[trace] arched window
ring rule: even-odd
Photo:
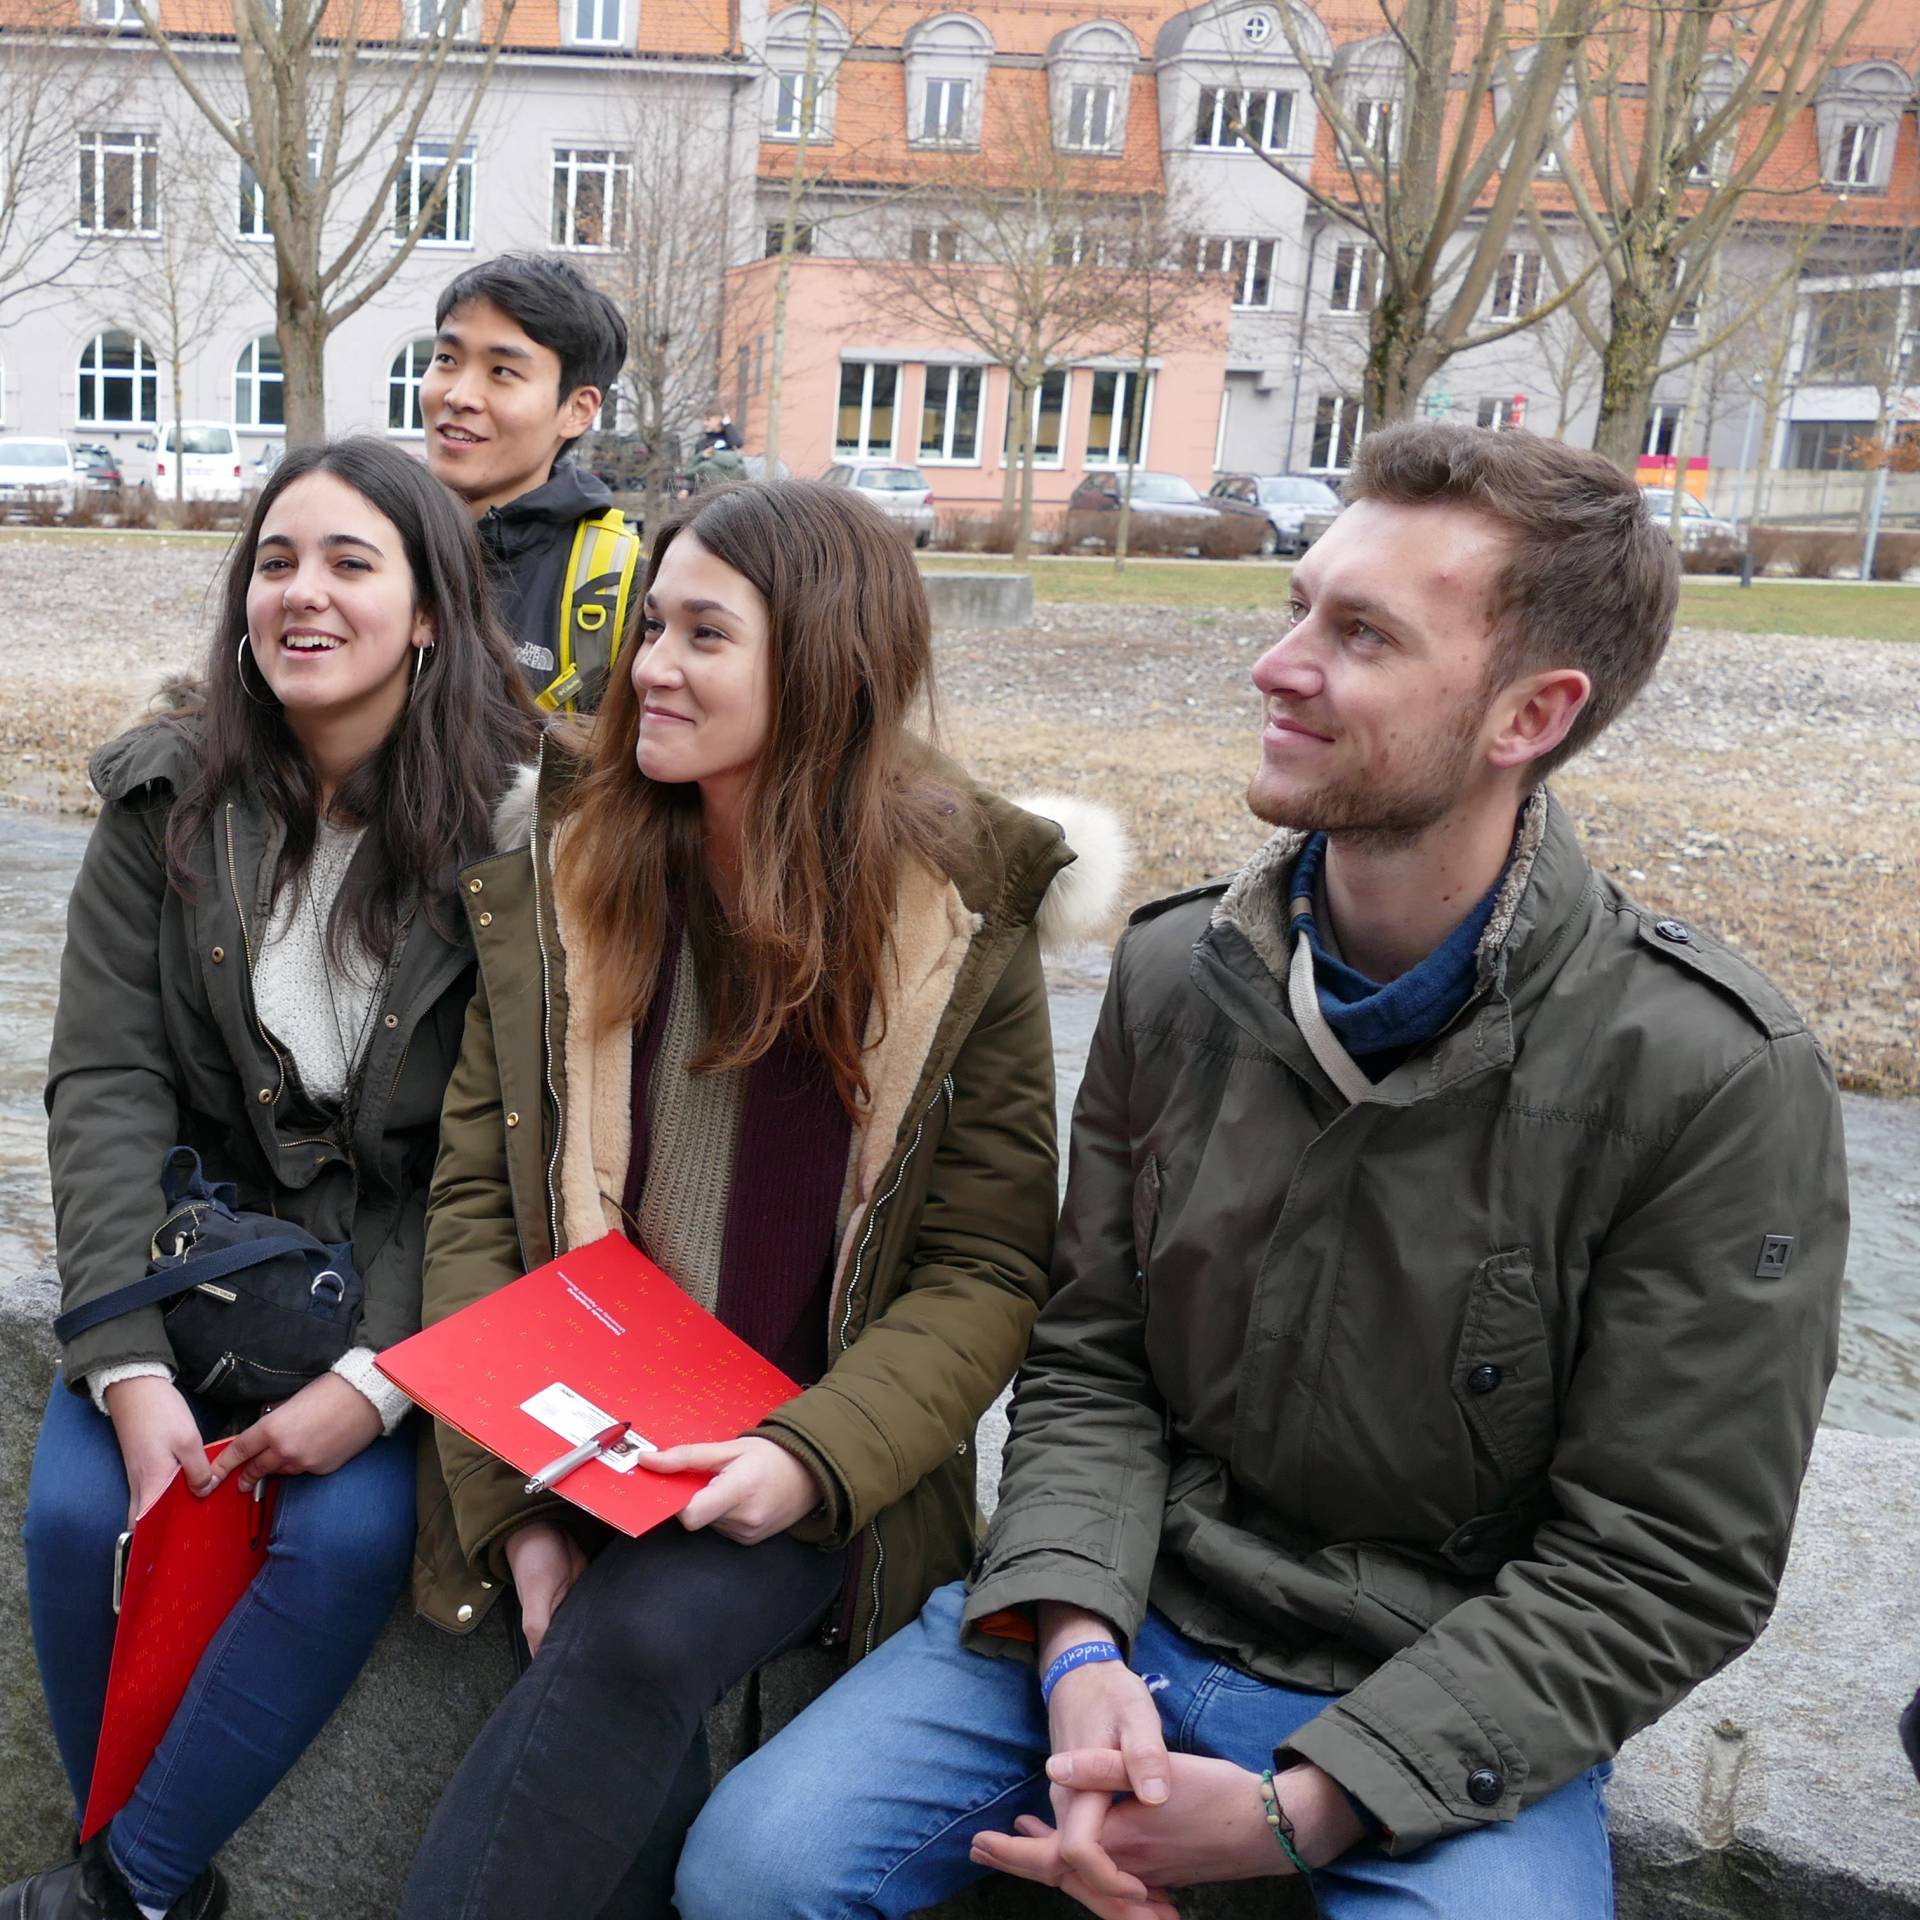
[[[388,431],[392,434],[417,434],[425,432],[420,402],[420,384],[431,363],[436,344],[432,336],[413,340],[396,357],[390,369],[388,387]]]
[[[155,357],[138,337],[116,329],[99,333],[84,345],[78,364],[77,420],[83,424],[112,425],[137,425],[157,422],[158,377]]]
[[[285,427],[283,361],[276,335],[269,333],[250,341],[239,356],[234,373],[234,421],[241,428]]]

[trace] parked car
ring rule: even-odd
[[[221,422],[189,421],[167,423],[156,436],[141,438],[122,468],[128,486],[146,486],[159,498],[173,498],[178,478],[181,497],[188,500],[239,504],[247,487],[245,463],[232,426]]]
[[[21,436],[0,436],[0,515],[49,508],[63,515],[73,512],[79,488],[73,454],[64,440]]]
[[[1683,491],[1680,498],[1681,521],[1678,544],[1683,552],[1691,553],[1723,547],[1732,561],[1745,550],[1745,535],[1733,522],[1715,515],[1693,495]],[[1673,488],[1666,486],[1642,487],[1643,498],[1652,517],[1663,526],[1670,524],[1673,504]]]
[[[1310,508],[1336,514],[1340,505],[1337,494],[1320,478],[1304,475],[1277,475],[1227,474],[1217,479],[1208,497],[1234,500],[1260,508],[1270,522],[1275,539],[1271,548],[1263,543],[1260,552],[1288,555],[1303,553],[1308,543],[1303,534],[1303,522]]]
[[[914,544],[919,548],[930,545],[935,525],[934,508],[930,485],[918,467],[870,460],[841,460],[830,466],[823,477],[829,484],[851,488],[890,517],[911,529]]]
[[[1236,498],[1202,496],[1188,479],[1173,473],[1136,469],[1132,477],[1129,543],[1138,542],[1142,548],[1192,548],[1218,555],[1249,554],[1274,551],[1274,531],[1263,510]],[[1111,545],[1116,538],[1125,474],[1119,471],[1088,472],[1067,502],[1067,539],[1070,546],[1091,541]]]
[[[123,485],[123,474],[117,454],[109,446],[98,443],[74,443],[73,451],[76,474],[83,491],[104,494],[116,494]]]

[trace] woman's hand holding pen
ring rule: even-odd
[[[588,1564],[584,1551],[568,1532],[549,1521],[532,1521],[507,1537],[505,1550],[521,1611],[521,1626],[531,1654],[537,1655],[557,1610]]]
[[[267,1475],[328,1474],[366,1448],[381,1432],[381,1418],[368,1397],[336,1374],[326,1373],[308,1383],[287,1400],[271,1408],[233,1439],[211,1465],[215,1483],[237,1470],[243,1492]]]
[[[122,1380],[106,1388],[104,1397],[122,1455],[129,1485],[129,1527],[158,1497],[177,1471],[183,1471],[192,1492],[205,1495],[219,1482],[207,1465],[204,1443],[192,1411],[180,1390],[165,1378],[155,1375]]]
[[[763,1437],[750,1436],[707,1445],[685,1445],[641,1455],[641,1468],[658,1473],[697,1471],[714,1475],[679,1514],[681,1525],[690,1531],[708,1527],[739,1544],[753,1545],[788,1529],[819,1506],[821,1495],[813,1474],[795,1455]]]

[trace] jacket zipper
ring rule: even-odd
[[[845,1304],[838,1333],[841,1353],[848,1351],[854,1303],[865,1255],[881,1212],[897,1193],[906,1171],[921,1142],[927,1118],[943,1097],[951,1108],[955,1090],[951,1073],[945,1075],[917,1122],[915,1132],[886,1193],[870,1209],[849,1277]],[[867,1526],[872,1545],[873,1567],[869,1588],[870,1610],[861,1651],[863,1656],[872,1652],[881,1606],[886,1552],[876,1519]],[[848,1619],[850,1631],[853,1608],[850,1595]]]
[[[247,976],[246,993],[254,1024],[263,1045],[275,1060],[279,1082],[275,1094],[276,1104],[286,1085],[286,1067],[284,1059],[272,1042],[252,1000],[252,983],[255,961],[245,910],[239,897],[233,827],[234,802],[227,802],[224,821],[229,867],[229,886],[235,907],[247,960]]]
[[[561,1251],[554,1179],[563,1136],[560,1104],[552,1074],[550,963],[545,935],[540,880],[538,836],[539,832],[539,796],[536,784],[529,841],[536,937],[540,958],[542,994],[543,1081],[553,1120],[553,1143],[546,1162],[545,1181],[550,1257],[557,1257]]]

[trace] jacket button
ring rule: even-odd
[[[215,964],[221,964],[225,957],[224,947],[216,945],[210,949],[210,959]]]
[[[472,1604],[464,1603],[456,1611],[456,1621],[462,1624],[469,1622],[473,1618],[474,1610]],[[1480,1776],[1474,1775],[1477,1780]],[[1496,1779],[1497,1784],[1497,1776],[1492,1776]]]
[[[1689,928],[1682,922],[1669,918],[1658,920],[1654,930],[1660,938],[1674,944],[1689,944],[1692,938]]]
[[[491,1591],[493,1587],[493,1581],[482,1578],[480,1585],[483,1591]]]
[[[399,1023],[398,1015],[390,1013],[384,1016],[383,1025],[389,1030],[396,1029]]]
[[[483,928],[490,926],[492,921],[492,916],[490,912],[482,912],[477,917],[477,924]]]
[[[1468,1773],[1466,1788],[1469,1798],[1478,1806],[1489,1807],[1498,1803],[1504,1791],[1504,1780],[1500,1773],[1490,1768],[1477,1768]]]
[[[483,882],[477,878],[468,881],[468,889],[471,894],[478,895],[483,889]]]
[[[260,1104],[272,1104],[274,1097],[272,1089],[268,1088],[262,1088],[258,1091],[257,1098]]]
[[[505,1123],[508,1128],[516,1128],[520,1123],[520,1116],[517,1111],[509,1111],[505,1117]]]
[[[1500,1385],[1503,1377],[1502,1371],[1497,1365],[1483,1364],[1472,1369],[1467,1378],[1466,1384],[1471,1392],[1481,1395],[1491,1393]]]

